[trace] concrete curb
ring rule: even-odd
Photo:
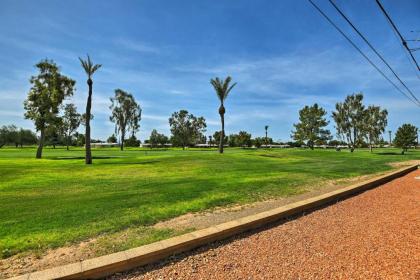
[[[27,279],[94,279],[110,275],[114,273],[128,270],[158,261],[171,255],[187,251],[214,241],[225,239],[234,235],[253,229],[258,228],[265,225],[327,204],[367,190],[375,187],[397,178],[417,169],[419,165],[413,165],[375,178],[315,197],[263,212],[207,228],[139,247],[116,253],[65,265],[45,270],[22,275],[10,279],[20,280]]]

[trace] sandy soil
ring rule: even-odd
[[[128,273],[115,275],[110,279],[420,279],[420,169],[403,177],[390,182],[382,186],[279,225],[238,236],[229,240],[208,245],[187,254],[172,257],[158,264],[150,265]]]

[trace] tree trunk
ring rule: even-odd
[[[41,130],[40,140],[39,138],[39,144],[37,149],[36,158],[38,159],[42,158],[42,152],[44,143],[45,135],[45,130],[43,127]]]
[[[370,151],[372,154],[373,150],[373,147],[371,143],[369,147],[370,147]]]
[[[268,140],[267,129],[265,132],[265,136],[266,148],[268,147]]]
[[[224,151],[223,141],[224,139],[224,114],[221,114],[221,119],[222,129],[220,135],[219,149],[219,153],[223,153]]]
[[[85,143],[85,148],[86,152],[85,161],[86,164],[92,164],[91,145],[91,133],[90,124],[91,114],[92,94],[92,85],[93,83],[91,79],[88,79],[87,82],[89,88],[87,104],[86,109],[86,122]]]
[[[122,132],[121,135],[121,141],[120,150],[123,151],[124,145],[125,132]]]

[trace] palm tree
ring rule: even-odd
[[[86,108],[86,112],[85,119],[86,123],[85,125],[86,129],[85,138],[86,153],[85,162],[87,164],[92,164],[91,146],[90,129],[91,112],[92,98],[92,84],[93,86],[92,76],[95,72],[97,70],[103,65],[99,64],[95,64],[95,66],[90,59],[89,55],[87,55],[87,60],[84,60],[79,57],[80,62],[88,77],[87,82],[89,90],[88,92],[88,96]]]
[[[219,99],[221,104],[219,108],[219,112],[221,119],[222,130],[221,131],[219,147],[219,153],[223,153],[223,142],[225,133],[224,132],[224,117],[225,111],[224,102],[227,97],[229,93],[236,84],[237,83],[235,83],[230,86],[229,85],[232,79],[229,75],[225,80],[219,79],[217,76],[215,79],[211,79],[210,82],[213,86]]]
[[[265,136],[266,148],[268,145],[268,130],[269,126],[267,125],[265,125]]]

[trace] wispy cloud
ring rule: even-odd
[[[125,38],[119,38],[114,40],[114,42],[116,46],[125,48],[132,51],[143,53],[150,53],[157,54],[161,52],[158,48],[148,45],[144,43],[132,40]]]

